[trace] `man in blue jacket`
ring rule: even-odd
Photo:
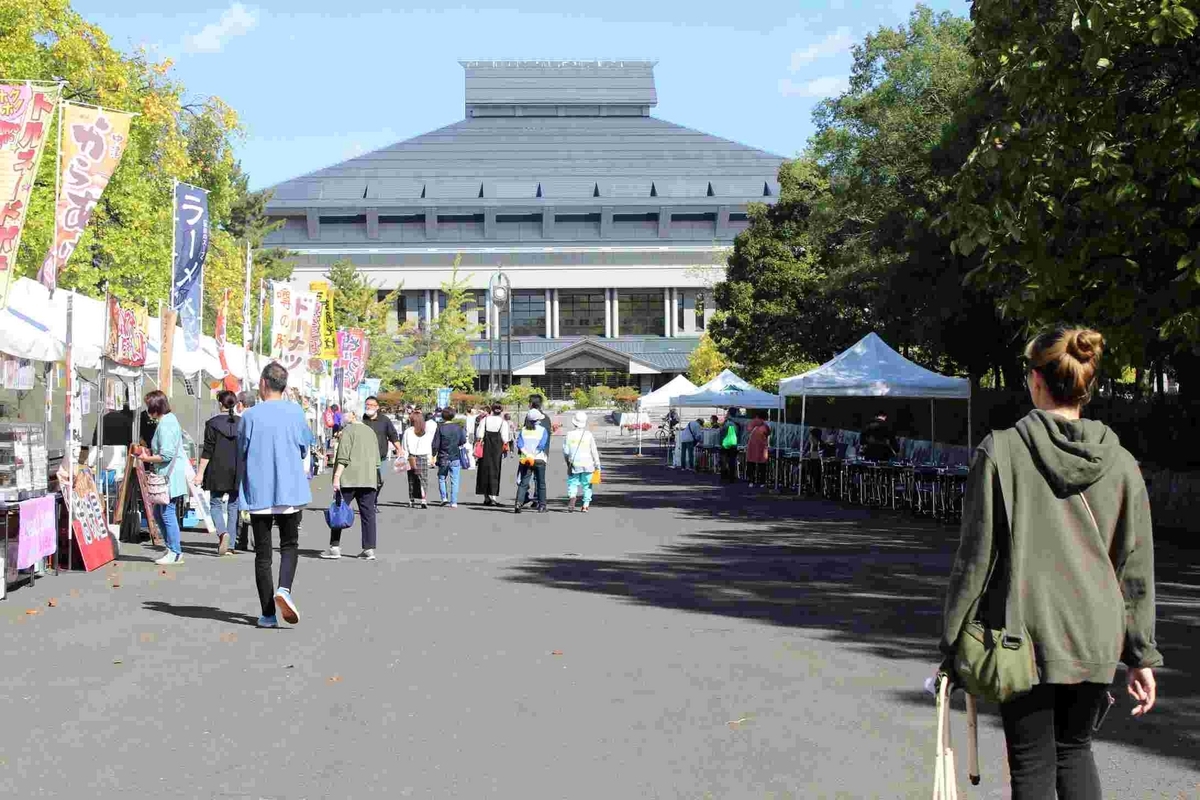
[[[276,361],[263,369],[259,387],[261,402],[248,409],[239,421],[238,448],[244,464],[240,488],[240,507],[249,511],[255,544],[255,572],[261,610],[258,627],[278,628],[276,609],[290,625],[298,623],[298,612],[290,594],[297,565],[299,528],[303,510],[312,501],[305,465],[311,435],[301,406],[284,399],[288,378],[288,370]],[[271,532],[274,525],[279,527],[281,561],[277,591],[272,578],[273,549]]]

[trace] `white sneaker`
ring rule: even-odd
[[[182,563],[183,559],[181,555],[168,550],[161,558],[155,561],[156,564],[161,565],[173,565]]]
[[[375,549],[365,549],[360,553],[359,558],[366,560],[376,560]]]
[[[290,589],[281,587],[275,593],[274,598],[278,612],[287,623],[294,625],[298,623],[298,611],[294,603],[291,598]]]
[[[333,560],[341,558],[341,554],[340,547],[332,546],[325,551],[319,554],[319,557],[323,559]]]

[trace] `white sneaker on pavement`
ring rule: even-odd
[[[376,555],[374,549],[365,549],[360,553],[359,558],[366,560],[376,560]]]
[[[154,564],[163,565],[174,565],[182,563],[183,559],[181,555],[168,550],[161,558],[156,560]]]
[[[290,589],[281,587],[275,593],[274,598],[279,615],[287,622],[294,625],[298,623],[298,611],[294,603],[291,598]]]
[[[325,551],[319,554],[319,558],[330,560],[341,559],[341,554],[340,547],[332,546]]]

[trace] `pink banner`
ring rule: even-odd
[[[40,86],[25,84],[0,84],[0,304],[15,264],[31,193],[46,139],[51,127],[53,115],[62,89],[58,86]]]
[[[369,356],[369,341],[366,333],[363,329],[353,328],[338,332],[338,349],[339,353],[338,364],[343,370],[343,385],[350,390],[355,390],[365,377],[367,364]]]
[[[17,569],[25,569],[31,567],[41,559],[56,552],[56,498],[52,495],[25,501],[19,503],[19,525]]]

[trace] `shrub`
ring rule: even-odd
[[[574,390],[571,395],[575,409],[584,409],[590,406],[591,398],[588,391],[581,387]]]
[[[623,411],[630,411],[635,407],[640,396],[639,392],[635,387],[618,387],[613,394],[613,400],[615,401],[617,409]]]
[[[596,386],[591,388],[589,392],[591,403],[593,407],[607,407],[613,404],[615,391],[607,386]]]

